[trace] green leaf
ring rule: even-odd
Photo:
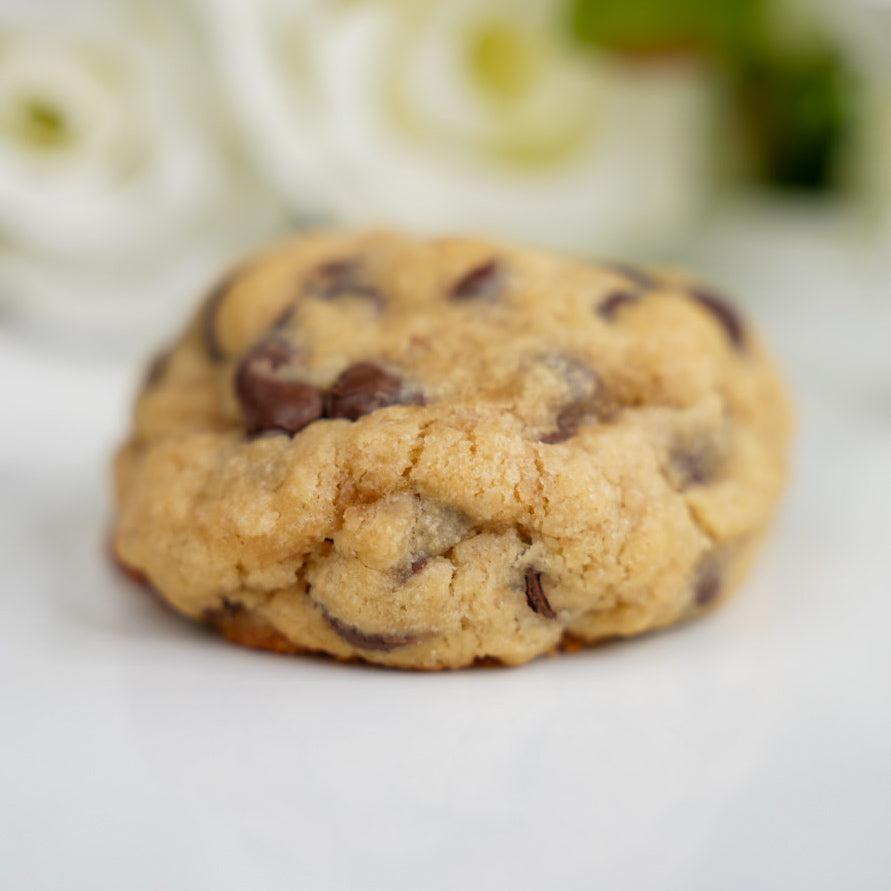
[[[587,44],[630,53],[645,53],[690,50],[708,53],[751,42],[758,29],[764,0],[568,0],[567,22],[570,33],[578,40]]]

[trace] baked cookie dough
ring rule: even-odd
[[[752,329],[723,298],[683,275],[575,260],[473,239],[413,240],[396,234],[320,232],[299,237],[246,260],[215,288],[180,341],[153,363],[137,404],[132,434],[117,456],[116,556],[177,610],[240,643],[283,652],[323,651],[339,659],[427,669],[465,666],[479,660],[518,664],[559,647],[642,633],[696,616],[723,600],[740,582],[782,489],[790,416],[781,382]]]

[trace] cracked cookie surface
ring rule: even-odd
[[[211,293],[178,344],[152,365],[137,404],[134,430],[118,454],[116,552],[122,563],[143,576],[174,608],[247,645],[285,652],[314,651],[401,667],[459,667],[481,660],[518,664],[565,643],[634,635],[692,617],[722,601],[741,580],[784,484],[789,419],[782,385],[753,331],[725,299],[680,274],[592,263],[467,238],[420,242],[389,233],[322,232],[277,245],[239,265]]]

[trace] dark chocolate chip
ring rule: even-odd
[[[305,289],[310,295],[325,300],[330,300],[350,296],[360,297],[371,301],[379,307],[383,307],[385,301],[380,292],[361,278],[361,262],[356,258],[345,258],[329,261],[316,268],[305,283]]]
[[[525,568],[525,593],[527,604],[532,611],[549,619],[554,619],[558,616],[551,606],[544,592],[541,582],[541,573],[536,571],[534,567],[530,566]]]
[[[252,435],[265,430],[281,430],[292,435],[323,415],[324,403],[322,389],[295,379],[293,373],[298,364],[299,350],[282,340],[272,339],[260,343],[249,352],[240,363],[235,376],[235,391],[242,410],[247,432]]]
[[[714,479],[720,465],[720,458],[718,450],[713,442],[704,440],[691,443],[687,442],[675,444],[669,452],[669,461],[679,484],[682,489],[692,485],[708,483]]]
[[[363,362],[355,364],[343,371],[329,389],[327,400],[327,416],[331,418],[344,418],[355,420],[380,408],[399,403],[403,385],[401,378],[372,363]]]
[[[404,584],[408,582],[410,578],[419,573],[425,568],[429,560],[428,555],[422,554],[413,560],[410,565],[401,569],[397,574],[397,578],[400,584]]]
[[[217,330],[218,315],[221,305],[231,290],[235,282],[243,271],[243,267],[237,267],[223,277],[211,291],[206,301],[203,313],[202,329],[205,347],[209,357],[215,362],[223,361],[226,356],[218,337]]]
[[[328,261],[315,268],[308,277],[305,284],[305,289],[315,296],[329,297],[333,296],[351,285],[358,273],[359,265],[357,258],[345,258]]]
[[[622,275],[640,288],[649,289],[657,287],[658,283],[652,275],[640,267],[631,264],[619,263],[609,263],[604,267],[611,271]]]
[[[640,295],[629,290],[616,290],[609,295],[597,306],[597,313],[604,319],[608,321],[613,321],[620,309],[635,302],[639,299]]]
[[[540,438],[540,442],[548,444],[561,443],[572,437],[584,423],[596,420],[606,420],[610,413],[607,401],[604,397],[601,379],[597,372],[584,364],[584,375],[567,377],[571,391],[580,395],[563,405],[557,413],[555,420],[556,429]]]
[[[353,646],[367,650],[388,652],[415,643],[421,638],[417,635],[394,634],[384,633],[367,633],[332,616],[323,610],[327,621],[333,629],[344,641]]]
[[[540,438],[540,443],[553,444],[564,442],[573,436],[586,418],[591,415],[591,403],[586,401],[572,403],[562,408],[556,418],[556,430]]]
[[[355,278],[360,266],[358,258],[354,257],[346,257],[327,261],[316,268],[314,275],[316,282],[324,285],[328,288],[336,288]]]
[[[539,441],[546,443],[560,443],[571,437],[585,420],[600,415],[602,383],[600,375],[586,362],[578,358],[561,353],[546,353],[535,357],[534,362],[543,366],[560,379],[557,383],[565,387],[566,392],[554,407],[556,414],[556,429],[542,437]]]
[[[712,314],[724,329],[731,342],[738,350],[744,346],[745,336],[745,330],[741,319],[736,311],[725,298],[719,296],[713,292],[703,288],[695,287],[688,290],[689,295],[704,308]]]
[[[472,300],[484,298],[490,299],[495,297],[502,289],[504,284],[504,272],[502,264],[496,259],[490,259],[472,269],[461,277],[451,288],[449,292],[449,299],[456,301]]]
[[[298,302],[294,300],[285,307],[275,319],[270,329],[272,331],[281,331],[288,326],[296,311]]]
[[[694,603],[698,606],[705,606],[712,602],[719,594],[723,585],[723,575],[719,561],[711,557],[707,557],[699,566],[694,584]]]
[[[567,393],[567,401],[577,401],[591,398],[601,389],[601,379],[598,373],[585,361],[573,356],[557,352],[549,352],[536,355],[532,361],[532,365],[541,365],[553,375],[559,377],[566,387]]]

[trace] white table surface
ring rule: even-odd
[[[794,477],[770,543],[738,598],[707,620],[671,632],[513,669],[431,674],[402,673],[242,651],[169,614],[109,568],[104,550],[109,504],[107,457],[125,427],[137,366],[59,352],[0,328],[0,555],[4,567],[0,622],[0,881],[1,889],[392,889],[525,888],[705,891],[891,889],[891,263],[860,248],[848,230],[804,220],[760,224],[745,220],[720,226],[698,248],[696,261],[742,295],[787,368],[800,408]]]

